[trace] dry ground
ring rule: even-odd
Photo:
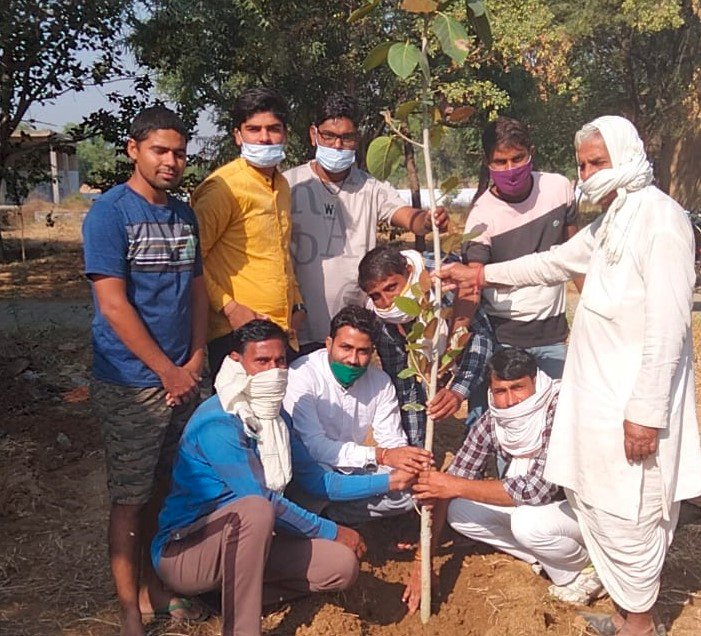
[[[84,331],[37,325],[35,329],[0,333],[0,406],[0,584],[0,633],[14,636],[77,635],[103,636],[117,633],[117,609],[107,566],[105,536],[106,504],[102,453],[96,423],[88,409],[86,384],[89,373],[89,335]],[[369,547],[357,585],[346,594],[318,596],[270,610],[264,617],[265,633],[273,635],[374,635],[457,634],[480,636],[576,635],[585,634],[577,608],[548,599],[546,579],[535,576],[525,564],[467,541],[447,538],[436,560],[444,595],[427,627],[416,617],[406,617],[400,598],[403,579],[411,566],[410,557],[398,557],[386,551],[392,540],[416,526],[415,518],[402,524],[385,522],[364,528]],[[80,274],[80,250],[76,223],[52,228],[32,227],[26,231],[44,256],[0,267],[0,299],[87,298],[87,288]],[[689,636],[701,634],[701,522],[691,508],[690,522],[679,528],[665,568],[659,608],[673,636]],[[201,626],[161,622],[149,626],[149,636],[213,636],[219,632],[219,620],[214,616]],[[437,437],[439,459],[459,444],[462,428],[456,420],[440,426]],[[694,329],[701,337],[701,315],[694,314]],[[596,605],[603,612],[611,606],[606,599]]]

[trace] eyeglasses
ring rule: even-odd
[[[341,145],[345,148],[353,148],[358,142],[359,136],[357,132],[353,133],[338,134],[328,131],[321,130],[317,128],[317,135],[327,144],[334,146],[339,139],[341,141]]]

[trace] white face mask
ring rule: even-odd
[[[328,172],[333,173],[338,173],[343,172],[351,167],[355,160],[355,150],[343,149],[338,149],[319,145],[317,138],[316,152],[315,157],[318,164]]]
[[[285,144],[253,144],[242,141],[241,148],[241,156],[254,166],[261,168],[268,168],[275,167],[285,159]]]
[[[417,252],[413,250],[402,250],[401,252],[411,269],[409,275],[406,286],[400,295],[408,298],[415,299],[411,287],[419,282],[420,277],[425,268],[422,256]],[[405,324],[415,319],[408,315],[397,307],[394,300],[390,306],[385,309],[381,309],[375,306],[372,300],[368,298],[366,307],[371,310],[384,322],[395,324]]]
[[[251,408],[256,416],[260,418],[274,418],[278,416],[283,398],[285,394],[288,380],[288,369],[274,368],[250,376],[247,387],[242,391],[248,398]]]

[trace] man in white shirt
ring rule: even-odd
[[[360,136],[358,129],[361,117],[357,100],[349,95],[331,93],[322,103],[309,130],[311,144],[315,149],[315,159],[283,173],[290,186],[292,198],[292,232],[291,247],[297,280],[308,311],[307,319],[298,334],[303,353],[322,347],[327,336],[330,320],[341,308],[349,304],[362,305],[365,297],[357,285],[357,268],[362,257],[376,245],[377,224],[383,222],[423,235],[432,230],[430,211],[408,206],[389,183],[379,181],[353,164]],[[443,229],[447,226],[448,216],[444,208],[438,207],[434,214],[437,225]]]
[[[359,474],[395,470],[407,475],[416,475],[432,455],[426,450],[408,446],[406,435],[402,429],[396,393],[390,378],[380,369],[370,364],[378,325],[373,313],[358,306],[344,307],[333,319],[325,348],[298,359],[290,366],[288,388],[282,405],[292,417],[294,428],[315,460],[341,472]],[[356,502],[330,503],[322,507],[325,517],[354,526],[372,518],[397,515],[411,510],[413,506],[410,492],[392,492]],[[368,444],[370,433],[376,446]]]
[[[628,636],[658,636],[664,632],[654,616],[663,563],[677,523],[680,501],[701,494],[701,454],[695,409],[691,314],[695,276],[693,264],[693,236],[687,215],[675,201],[652,185],[653,172],[634,124],[619,116],[603,116],[584,126],[575,137],[581,190],[590,201],[601,206],[606,213],[560,247],[487,266],[450,264],[438,273],[450,283],[458,283],[463,294],[488,285],[524,286],[556,284],[577,275],[587,275],[575,314],[544,477],[563,487],[580,525],[587,550],[604,585],[618,608],[613,616],[590,616],[589,623],[601,634]]]

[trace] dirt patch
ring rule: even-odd
[[[0,334],[0,408],[0,554],[0,633],[17,636],[75,635],[107,636],[118,632],[117,607],[109,574],[105,540],[107,507],[102,453],[98,427],[89,410],[87,390],[90,356],[88,332],[52,327],[30,333],[13,332],[11,338]],[[400,599],[404,580],[411,567],[411,555],[397,556],[386,549],[396,539],[418,530],[418,519],[414,515],[402,521],[380,522],[362,529],[369,546],[358,583],[347,593],[312,597],[265,611],[264,633],[279,636],[337,635],[402,636],[460,634],[467,636],[583,635],[584,627],[575,607],[554,601],[547,596],[548,580],[535,575],[526,564],[454,535],[447,535],[435,560],[443,594],[428,625],[422,626],[417,616],[407,617]],[[691,636],[701,633],[701,514],[695,509],[685,510],[686,525],[679,528],[665,566],[659,606],[672,636]],[[79,245],[71,252],[57,252],[32,262],[33,276],[44,276],[52,288],[62,289],[56,278],[57,262],[68,272],[80,272]],[[213,636],[220,632],[219,618],[213,617],[203,624],[193,626],[160,621],[148,627],[148,636]],[[439,426],[436,451],[439,462],[459,445],[463,426],[456,420]],[[9,289],[8,278],[0,278],[0,298],[33,295],[45,299],[41,286],[28,281],[28,288]],[[701,335],[701,315],[693,315],[694,332]],[[610,601],[600,601],[595,607],[600,611],[610,610]],[[701,339],[695,338],[698,356]]]

